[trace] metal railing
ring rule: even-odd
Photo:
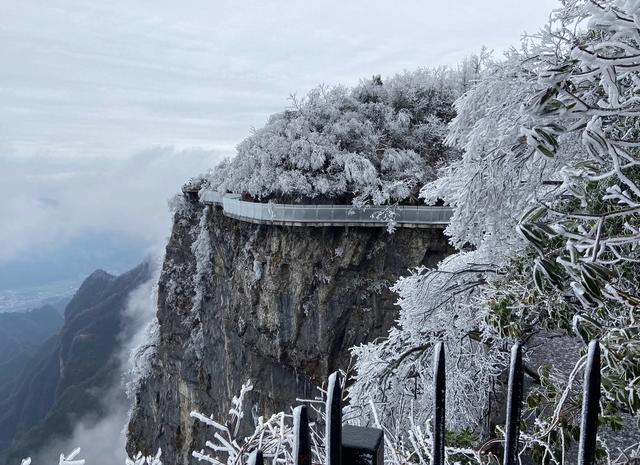
[[[337,371],[329,377],[325,410],[326,414],[325,449],[326,465],[359,464],[383,465],[384,457],[383,430],[342,424],[342,392]],[[598,341],[592,341],[589,345],[588,355],[584,378],[582,412],[577,462],[578,465],[596,465],[596,443],[601,385],[600,362],[600,347]],[[503,456],[503,465],[518,465],[520,429],[524,390],[524,367],[522,361],[522,348],[520,344],[515,344],[512,349],[507,394],[507,407]],[[438,343],[434,351],[434,426],[432,438],[432,465],[445,465],[445,422],[446,402],[445,351],[442,343]],[[294,438],[293,453],[294,465],[312,465],[312,460],[309,423],[306,406],[297,406],[294,411]],[[263,465],[263,453],[256,449],[251,455],[249,461],[249,465]]]
[[[211,205],[222,206],[224,215],[233,218],[244,221],[263,224],[298,226],[342,226],[385,227],[390,223],[394,223],[398,227],[443,227],[447,225],[453,213],[452,207],[412,206],[369,206],[361,209],[350,205],[308,205],[263,203],[244,201],[236,194],[224,194],[213,191],[206,191],[200,194],[201,202]]]

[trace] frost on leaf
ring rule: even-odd
[[[533,39],[526,38],[520,51],[510,50],[502,60],[490,61],[477,80],[455,104],[456,113],[445,140],[463,153],[442,169],[439,178],[426,184],[420,192],[428,204],[443,201],[455,210],[446,232],[459,251],[432,270],[420,269],[396,283],[401,317],[385,340],[355,348],[357,375],[352,397],[366,409],[366,397],[384,404],[382,419],[398,418],[406,423],[398,413],[411,404],[419,420],[430,416],[430,353],[436,342],[443,341],[454,361],[448,369],[449,426],[454,427],[485,417],[488,399],[480,393],[492,391],[511,343],[545,330],[588,341],[598,338],[603,346],[603,401],[611,411],[640,412],[640,264],[640,99],[639,2],[619,1],[568,1],[552,15],[552,22]],[[530,405],[549,405],[548,412],[562,412],[563,403],[576,394],[574,386],[563,399],[557,394],[570,380],[552,380],[543,372],[544,387]],[[550,419],[540,419],[528,444],[540,441],[547,458],[555,453],[552,442],[558,433],[543,425],[558,425],[560,420],[552,415]],[[567,413],[561,420],[570,425],[576,420]],[[562,434],[571,435],[568,425]]]

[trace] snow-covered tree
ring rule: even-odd
[[[481,77],[486,65],[490,61],[492,53],[487,47],[483,46],[478,54],[473,54],[466,56],[458,66],[456,71],[457,79],[458,93],[461,95],[468,91]]]
[[[463,150],[461,158],[449,165],[438,180],[424,187],[422,195],[429,201],[441,198],[456,208],[447,232],[453,244],[464,250],[444,261],[437,270],[419,269],[399,280],[393,289],[399,294],[400,318],[386,340],[353,349],[358,362],[359,379],[351,391],[353,403],[374,393],[374,400],[385,404],[382,410],[395,410],[412,402],[426,408],[417,413],[417,421],[423,421],[431,415],[431,348],[438,339],[445,343],[450,358],[448,380],[451,427],[459,427],[480,422],[484,415],[491,386],[505,364],[505,344],[486,344],[486,339],[494,339],[494,330],[486,324],[487,306],[483,304],[487,281],[500,279],[500,269],[510,258],[526,248],[526,244],[514,232],[520,210],[534,198],[537,187],[535,179],[527,175],[533,164],[518,160],[514,152],[519,150],[520,128],[525,117],[521,103],[535,85],[534,73],[521,65],[525,56],[512,50],[504,62],[492,63],[483,78],[456,103],[457,115],[451,125],[448,141]],[[503,170],[495,169],[502,163]]]
[[[350,394],[355,407],[369,397],[384,410],[386,419],[403,419],[402,412],[412,408],[419,422],[429,418],[431,402],[431,351],[436,341],[444,341],[451,359],[448,375],[450,426],[455,429],[474,421],[479,424],[487,418],[488,396],[504,366],[507,346],[515,339],[522,339],[539,330],[552,329],[587,339],[600,338],[604,348],[603,387],[604,420],[614,426],[620,423],[616,410],[637,413],[640,406],[640,306],[638,282],[639,201],[638,138],[640,31],[636,23],[640,12],[640,1],[567,1],[535,40],[527,40],[520,51],[511,50],[501,62],[491,63],[476,85],[455,103],[456,114],[446,140],[464,153],[444,170],[440,178],[424,187],[422,194],[427,201],[442,199],[456,209],[447,232],[460,251],[440,264],[437,270],[418,269],[395,285],[401,309],[398,324],[384,341],[356,348],[358,379]],[[573,432],[571,409],[565,408],[575,392],[577,383],[543,375],[543,385],[530,397],[531,405],[542,412],[532,442],[550,444],[560,425]],[[551,404],[550,417],[541,409],[541,402]]]
[[[406,72],[384,81],[378,76],[362,82],[354,88],[319,86],[300,99],[293,98],[291,108],[272,116],[266,125],[241,143],[234,158],[222,162],[208,175],[208,184],[218,190],[244,194],[256,199],[277,198],[291,200],[329,199],[334,202],[385,204],[415,198],[423,183],[435,177],[436,168],[454,154],[455,150],[445,147],[446,124],[454,115],[451,105],[455,97],[456,83],[452,72],[446,69],[431,70],[421,69],[413,72]]]
[[[563,141],[567,138],[578,139],[571,162],[565,163],[560,172],[562,183],[554,194],[539,200],[537,208],[524,216],[518,228],[537,251],[533,271],[534,284],[542,296],[559,295],[563,302],[555,316],[566,326],[572,325],[574,332],[585,340],[599,338],[606,348],[604,388],[608,399],[634,413],[640,412],[640,287],[638,280],[640,269],[640,57],[640,28],[637,22],[640,12],[640,1],[612,1],[605,2],[574,2],[571,7],[578,10],[571,17],[565,13],[563,28],[554,33],[554,40],[563,42],[558,49],[567,52],[544,57],[551,64],[539,72],[539,82],[543,87],[531,100],[527,109],[533,116],[532,124],[523,131],[529,145],[542,158],[552,160],[562,159]],[[575,26],[586,21],[587,30],[575,33]]]

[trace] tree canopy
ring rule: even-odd
[[[236,156],[221,163],[207,176],[209,185],[218,190],[244,194],[258,200],[281,198],[292,200],[329,199],[333,202],[352,202],[357,205],[372,203],[378,205],[415,198],[425,181],[435,179],[436,169],[457,152],[444,144],[447,123],[455,116],[452,106],[459,83],[448,69],[421,69],[400,74],[384,81],[378,76],[362,81],[355,88],[318,86],[301,99],[293,98],[289,109],[271,116],[267,124],[239,144]]]

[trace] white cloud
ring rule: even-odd
[[[153,243],[164,239],[169,233],[170,216],[166,202],[189,177],[202,172],[214,164],[219,157],[214,152],[199,150],[177,150],[170,148],[154,148],[124,159],[91,159],[83,160],[51,159],[41,155],[27,158],[6,157],[0,158],[0,217],[0,263],[11,260],[40,248],[50,247],[90,231],[128,236],[140,242]]]
[[[262,125],[268,114],[284,106],[291,92],[302,93],[318,83],[351,83],[375,73],[386,75],[423,65],[454,64],[483,45],[500,50],[516,43],[523,30],[536,31],[543,23],[556,0],[494,0],[490,1],[462,0],[451,2],[412,0],[397,2],[382,0],[303,2],[293,0],[249,1],[195,0],[180,2],[165,0],[115,1],[41,0],[5,0],[0,5],[3,26],[0,30],[0,55],[4,67],[0,79],[0,129],[17,154],[46,154],[60,156],[123,156],[154,145],[193,146],[230,150],[252,127]]]
[[[57,439],[48,444],[34,455],[33,464],[39,464],[56,463],[60,453],[68,455],[78,446],[81,450],[78,458],[85,459],[87,464],[94,465],[117,465],[124,464],[126,459],[125,444],[125,430],[128,417],[128,408],[123,401],[106,398],[104,404],[109,406],[108,414],[101,418],[90,416],[84,418],[76,423],[70,437]],[[109,396],[115,396],[114,392]]]

